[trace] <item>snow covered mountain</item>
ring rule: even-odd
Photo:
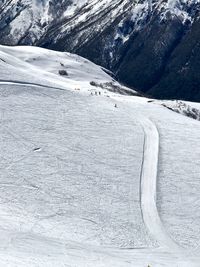
[[[200,79],[199,52],[200,23],[199,16],[200,4],[199,0],[169,0],[165,1],[153,0],[130,1],[126,0],[60,0],[45,0],[41,1],[33,0],[0,0],[0,43],[9,45],[22,44],[37,45],[63,51],[74,52],[91,60],[96,63],[113,71],[122,82],[134,88],[160,98],[177,98],[200,101]]]
[[[116,82],[98,66],[91,62],[73,54],[57,52],[35,47],[12,47],[0,46],[0,171],[0,266],[21,267],[49,267],[53,266],[88,267],[172,267],[199,267],[200,244],[199,219],[200,206],[199,197],[200,186],[199,169],[199,146],[200,126],[199,121],[187,117],[184,110],[190,111],[184,104],[169,102],[160,102],[137,96],[126,96],[129,90]],[[196,111],[200,109],[200,105],[191,103],[189,107],[194,107]],[[126,95],[110,92],[117,89]]]

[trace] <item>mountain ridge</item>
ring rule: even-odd
[[[194,52],[192,47],[187,43],[192,41],[193,45],[197,45],[200,34],[196,29],[199,22],[200,0],[180,1],[146,1],[130,2],[126,0],[118,0],[112,1],[106,0],[98,1],[94,0],[86,1],[71,1],[63,0],[58,2],[47,0],[39,4],[37,0],[11,0],[8,5],[5,1],[0,1],[0,25],[5,25],[0,28],[0,43],[8,45],[34,45],[56,50],[76,53],[114,72],[119,80],[130,87],[137,89],[158,98],[178,98],[193,101],[200,101],[200,82],[198,76],[200,76],[200,64],[197,59],[190,63],[187,77],[179,71],[185,67],[182,58],[191,57]],[[198,52],[194,57],[198,59]]]

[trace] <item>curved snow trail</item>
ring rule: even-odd
[[[144,131],[144,142],[143,159],[141,173],[141,195],[140,197],[143,220],[151,236],[155,238],[160,245],[161,246],[167,248],[171,250],[181,250],[180,246],[174,241],[171,238],[166,231],[162,223],[158,212],[156,203],[157,183],[157,171],[158,167],[159,147],[159,134],[156,125],[149,119],[140,117],[140,122]]]
[[[0,84],[6,85],[10,85],[25,86],[40,87],[52,89],[62,90],[62,91],[65,89],[61,88],[52,86],[44,85],[36,83],[26,82],[22,82],[15,80],[0,80]]]

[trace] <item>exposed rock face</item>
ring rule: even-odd
[[[167,64],[164,72],[159,82],[155,86],[150,89],[150,93],[155,96],[159,98],[177,98],[194,101],[200,101],[200,20],[197,19],[192,26],[186,33],[182,38],[182,39],[172,52],[169,60]]]
[[[142,0],[138,2],[125,0],[103,0],[99,1],[93,0],[63,0],[59,1],[55,0],[5,0],[0,2],[0,43],[5,44],[26,44],[37,45],[57,50],[75,52],[113,71],[121,81],[130,86],[159,98],[177,98],[200,101],[200,53],[199,49],[200,31],[199,18],[200,0],[180,0],[152,1]]]

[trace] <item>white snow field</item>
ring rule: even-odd
[[[80,57],[66,53],[60,53],[34,47],[10,47],[0,46],[0,266],[51,267],[55,266],[80,267],[172,267],[200,267],[200,195],[200,148],[198,143],[200,134],[200,122],[174,112],[145,98],[115,94],[100,87],[90,85],[91,80],[98,84],[111,83],[120,86],[98,66]],[[59,75],[59,70],[65,70],[67,75]]]

